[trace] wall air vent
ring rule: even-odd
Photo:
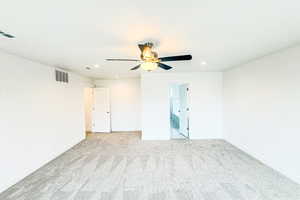
[[[59,71],[60,70],[55,70],[55,78],[57,82],[69,83],[67,82],[69,82],[69,76],[67,72]]]

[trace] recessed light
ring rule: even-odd
[[[93,66],[96,68],[99,68],[99,65],[97,64]]]
[[[206,65],[207,64],[204,60],[203,62],[202,60],[201,65]]]

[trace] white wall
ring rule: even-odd
[[[268,165],[300,183],[300,83],[300,47],[295,47],[260,59],[249,63],[224,73],[224,117],[225,121],[224,128],[225,139],[235,145],[257,158]]]
[[[91,132],[92,130],[92,113],[94,97],[93,96],[93,88],[89,87],[88,87],[84,89],[84,95],[85,113],[85,131],[87,132]]]
[[[170,139],[170,103],[169,99],[170,95],[170,89],[171,83],[188,83],[190,87],[190,138],[195,139],[222,138],[222,73],[216,72],[199,72],[197,73],[146,73],[142,74],[141,82],[142,92],[142,138],[145,140],[166,140]]]
[[[86,84],[84,79],[74,74],[70,74],[70,83],[66,84],[55,82],[54,75],[54,68],[50,67],[0,52],[0,126],[1,130],[0,137],[0,192],[6,189],[59,155],[80,141],[85,138],[84,129],[84,114],[83,89]]]
[[[103,80],[98,80],[94,82],[97,87],[106,87],[110,89],[110,97],[111,115],[111,119],[112,131],[134,131],[141,130],[141,95],[140,78],[134,78],[130,79],[125,79]]]

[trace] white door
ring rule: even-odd
[[[180,123],[179,127],[180,133],[186,137],[189,137],[189,115],[188,98],[188,93],[189,91],[188,84],[184,84],[179,86],[179,90],[180,106],[180,110],[179,117]]]
[[[110,103],[109,89],[107,88],[95,88],[94,91],[94,100],[93,119],[93,132],[111,132],[111,126],[110,107]]]

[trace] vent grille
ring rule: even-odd
[[[55,78],[57,82],[59,82],[68,83],[69,81],[69,77],[67,72],[59,71],[60,70],[55,70]]]

